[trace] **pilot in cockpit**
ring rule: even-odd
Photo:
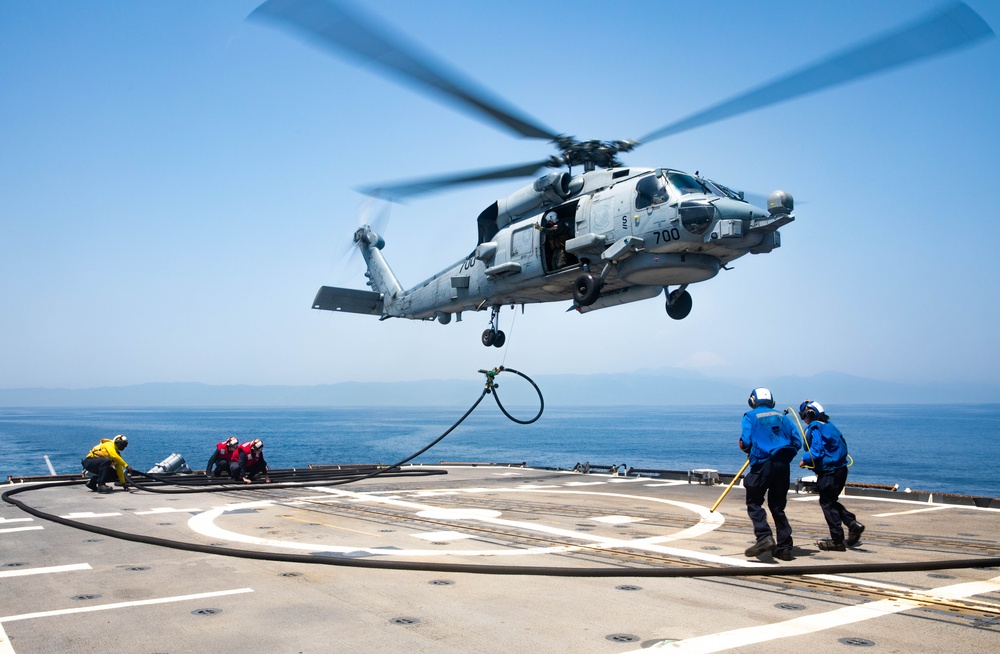
[[[668,199],[666,185],[663,179],[660,175],[654,174],[642,178],[637,182],[636,187],[637,194],[636,199],[636,209],[642,209],[665,202]]]

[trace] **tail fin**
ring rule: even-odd
[[[404,293],[401,286],[382,255],[381,250],[384,245],[384,240],[367,226],[363,226],[355,232],[354,239],[365,260],[367,268],[366,276],[368,280],[367,284],[376,292],[382,294],[385,304],[390,305]]]
[[[367,266],[366,276],[372,291],[322,286],[313,301],[313,309],[381,316],[383,319],[393,315],[392,306],[403,294],[403,290],[385,260],[380,251],[384,244],[384,239],[365,225],[354,233],[354,242],[361,252]]]

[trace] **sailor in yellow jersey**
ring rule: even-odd
[[[96,475],[85,484],[90,490],[103,493],[110,492],[114,490],[105,484],[110,477],[113,468],[119,480],[124,489],[128,489],[129,485],[125,475],[126,472],[131,473],[132,469],[122,457],[120,453],[128,446],[128,439],[122,433],[111,439],[102,439],[100,443],[94,447],[90,451],[82,461],[83,468]]]

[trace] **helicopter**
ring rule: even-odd
[[[779,229],[795,220],[793,195],[780,189],[771,193],[762,207],[751,203],[745,194],[707,177],[667,167],[627,166],[618,156],[649,142],[942,54],[993,36],[992,28],[965,3],[951,4],[911,23],[795,71],[632,140],[581,140],[549,129],[485,93],[450,68],[343,2],[328,0],[266,0],[249,17],[271,23],[343,56],[360,60],[521,137],[549,140],[559,152],[543,161],[364,188],[362,193],[391,202],[460,185],[541,175],[528,184],[491,203],[476,217],[478,238],[475,248],[463,259],[410,289],[404,289],[382,255],[386,240],[368,224],[354,231],[353,243],[365,260],[368,290],[322,286],[313,300],[313,309],[416,320],[461,321],[464,312],[491,310],[489,325],[480,338],[484,346],[503,347],[507,336],[498,328],[501,307],[572,300],[571,310],[582,313],[665,295],[666,314],[677,321],[689,316],[693,303],[688,286],[711,279],[743,255],[768,253],[782,246]]]

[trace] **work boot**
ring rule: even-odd
[[[837,551],[841,552],[846,551],[845,543],[841,542],[835,542],[831,539],[824,539],[817,543],[818,548],[823,551]]]
[[[113,492],[113,489],[105,484],[95,486],[94,490],[99,493],[109,493]]]
[[[865,529],[865,526],[859,522],[856,521],[849,526],[849,531],[848,536],[845,542],[846,547],[854,547],[859,541],[861,536]]]
[[[745,550],[745,556],[753,558],[763,553],[775,550],[776,544],[772,536],[769,535],[760,539],[751,547]]]
[[[794,557],[790,548],[779,550],[775,550],[773,553],[773,558],[784,561],[792,561]]]
[[[97,489],[96,478],[91,478],[86,482],[86,486],[89,490],[94,491]]]

